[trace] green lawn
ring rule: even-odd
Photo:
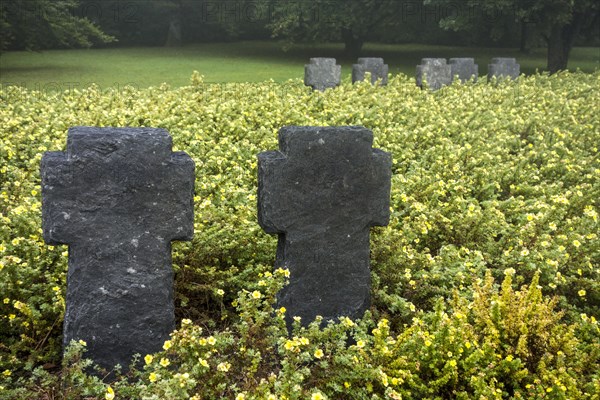
[[[341,44],[328,44],[316,46],[299,46],[285,53],[276,42],[237,42],[226,43],[197,44],[178,48],[146,48],[67,50],[58,50],[39,52],[9,52],[0,56],[0,80],[2,84],[17,84],[31,89],[54,90],[85,87],[93,82],[104,88],[130,84],[140,88],[157,85],[164,82],[176,87],[188,84],[192,71],[197,70],[204,75],[207,82],[256,82],[271,79],[278,82],[303,77],[303,67],[310,57],[321,56],[336,57],[343,68],[343,77],[349,76],[352,63],[356,61],[343,56]],[[453,47],[443,46],[366,44],[362,55],[383,57],[390,66],[390,73],[402,72],[413,76],[416,66],[422,57],[475,57],[482,75],[487,73],[487,65],[493,57],[516,57],[523,73],[531,73],[546,66],[545,50],[540,49],[529,55],[524,55],[513,49],[501,49]],[[600,67],[600,48],[575,48],[572,53],[569,68],[591,72]]]

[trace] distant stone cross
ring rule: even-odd
[[[450,58],[449,63],[450,63],[452,80],[456,75],[462,84],[463,83],[472,79],[475,81],[477,81],[479,73],[478,72],[478,65],[475,63],[473,58]]]
[[[391,180],[391,158],[388,153],[372,148],[373,136],[370,130],[360,127],[285,127],[279,131],[279,150],[259,153],[258,202],[258,221],[266,232],[279,234],[276,262],[276,267],[288,268],[291,273],[290,284],[279,293],[278,304],[287,308],[288,324],[293,316],[300,316],[304,325],[312,322],[318,314],[326,320],[334,320],[341,316],[360,317],[369,306],[370,298],[369,243],[369,227],[388,224]]]
[[[488,79],[492,79],[494,77],[499,78],[517,79],[520,74],[520,65],[517,63],[515,58],[493,58],[492,63],[488,65]]]
[[[87,356],[103,367],[112,369],[117,363],[126,369],[135,353],[144,354],[158,351],[174,327],[173,275],[171,261],[171,240],[191,240],[193,233],[193,209],[194,163],[184,152],[171,153],[172,140],[166,130],[146,128],[104,128],[77,127],[69,129],[66,152],[46,152],[41,161],[43,235],[48,244],[69,244],[69,260],[64,328],[64,344],[68,345],[72,339],[87,341]]]
[[[305,64],[305,73],[304,82],[306,86],[310,86],[315,90],[323,91],[329,88],[334,88],[340,84],[341,72],[341,66],[336,64],[336,58],[310,58],[310,64]]]
[[[379,78],[381,80],[380,85],[387,85],[389,68],[387,64],[384,64],[383,58],[358,58],[358,64],[353,64],[352,71],[352,82],[363,81],[365,78],[367,72],[371,73],[371,84],[375,84]]]
[[[444,86],[452,84],[452,78],[451,67],[447,63],[445,58],[423,58],[421,61],[421,65],[417,65],[416,70],[416,85],[423,88],[425,80],[430,90],[437,90]]]

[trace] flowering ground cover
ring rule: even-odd
[[[559,399],[600,398],[600,247],[598,217],[600,190],[600,72],[521,76],[518,81],[454,85],[436,92],[420,91],[409,76],[395,75],[386,87],[346,83],[333,90],[314,93],[300,82],[208,85],[195,73],[188,86],[174,89],[164,86],[142,89],[101,90],[95,87],[58,93],[42,93],[15,87],[2,88],[0,99],[0,398],[270,399],[359,399],[532,398]],[[67,128],[78,125],[162,127],[174,137],[174,150],[185,150],[196,162],[195,233],[193,242],[173,244],[178,329],[159,354],[140,355],[139,368],[110,382],[86,374],[85,343],[73,343],[61,362],[61,327],[65,303],[67,247],[44,245],[41,234],[39,162],[44,151],[64,151]],[[282,316],[287,312],[275,305],[275,295],[288,278],[288,270],[272,270],[277,239],[261,231],[256,219],[256,154],[277,147],[277,130],[284,125],[362,125],[374,131],[375,146],[393,154],[391,216],[390,226],[373,229],[371,237],[372,307],[363,320],[342,319],[319,330],[319,321],[288,336]]]

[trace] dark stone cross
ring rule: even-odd
[[[488,80],[492,80],[494,76],[498,79],[510,79],[514,80],[518,78],[520,74],[520,65],[517,63],[515,58],[493,58],[492,63],[488,65]]]
[[[478,65],[474,63],[474,58],[450,58],[449,62],[451,69],[452,80],[456,75],[462,84],[463,83],[472,79],[476,82],[478,78]]]
[[[391,180],[391,154],[372,148],[373,136],[370,130],[360,127],[284,127],[279,132],[280,151],[261,152],[258,157],[258,217],[260,225],[266,232],[279,234],[275,267],[289,268],[291,274],[290,283],[279,294],[278,303],[287,309],[288,325],[292,316],[300,316],[305,326],[319,315],[326,320],[334,320],[341,316],[359,319],[370,305],[369,230],[370,226],[382,226],[388,224]]]
[[[333,88],[340,85],[341,70],[341,66],[336,64],[336,58],[310,58],[310,64],[305,64],[305,71],[304,84],[311,87],[315,90],[323,91],[329,88]]]
[[[446,59],[442,58],[423,58],[420,65],[417,65],[416,70],[416,80],[417,86],[424,88],[424,81],[426,81],[429,89],[433,91],[441,89],[444,86],[450,85],[452,82],[451,66],[447,64]]]
[[[66,152],[46,152],[41,161],[43,235],[48,244],[69,244],[69,260],[64,328],[64,346],[72,340],[84,340],[87,344],[87,356],[104,368],[112,369],[117,363],[126,369],[135,353],[143,355],[160,350],[163,343],[175,327],[171,251],[171,240],[190,240],[193,235],[193,209],[194,163],[184,152],[171,152],[172,140],[166,130],[146,128],[106,128],[76,127],[69,129]]]
[[[352,65],[352,82],[364,81],[368,71],[371,75],[371,84],[375,84],[380,79],[380,85],[387,85],[389,68],[387,64],[384,64],[383,58],[358,58],[358,63]]]

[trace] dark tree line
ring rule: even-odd
[[[566,68],[571,48],[578,42],[600,44],[600,3],[595,0],[467,0],[460,2],[446,0],[207,0],[2,0],[0,8],[0,50],[22,49],[35,50],[47,48],[103,46],[176,46],[188,43],[277,38],[287,45],[297,42],[343,41],[347,54],[357,56],[366,41],[397,43],[408,42],[440,44],[517,47],[525,52],[534,47],[545,46],[548,50],[548,70],[554,72]]]

